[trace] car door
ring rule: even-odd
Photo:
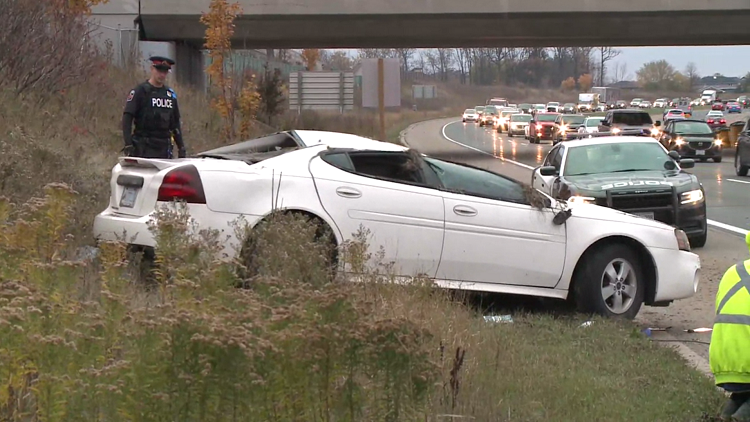
[[[554,182],[559,177],[558,175],[544,176],[540,174],[540,168],[546,166],[551,166],[555,167],[559,175],[559,173],[562,162],[562,158],[565,147],[561,144],[559,144],[551,149],[544,161],[541,167],[534,169],[532,176],[532,181],[531,186],[549,195],[552,195]]]
[[[438,279],[460,282],[472,282],[552,288],[558,283],[564,267],[566,239],[565,225],[555,225],[552,221],[555,213],[549,208],[537,209],[530,205],[526,190],[519,182],[501,175],[474,167],[430,158],[426,158],[441,181],[445,210],[445,235],[442,255],[437,275]]]
[[[669,149],[671,143],[673,122],[668,120],[664,125],[660,138],[660,142],[665,148]]]
[[[369,265],[377,265],[379,259],[384,264],[392,265],[394,276],[414,276],[420,273],[434,278],[437,270],[443,245],[444,229],[444,212],[443,199],[437,187],[434,172],[424,172],[411,155],[403,152],[329,150],[312,159],[309,166],[322,206],[338,227],[344,239],[351,239],[361,227],[369,232],[369,252],[372,256]]]

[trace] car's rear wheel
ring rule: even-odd
[[[325,261],[323,264],[327,269],[329,277],[334,278],[337,271],[339,259],[336,237],[328,224],[319,217],[302,212],[294,211],[288,211],[283,214],[296,216],[304,219],[305,223],[315,225],[315,231],[312,241],[316,245],[321,247],[320,254]],[[258,223],[251,231],[246,239],[240,252],[240,260],[243,266],[240,272],[240,277],[244,280],[243,287],[247,287],[249,285],[248,281],[254,277],[258,276],[263,265],[259,257],[262,250],[262,245],[259,245],[259,239],[266,235],[266,240],[269,236],[263,233],[268,231],[269,224],[273,223],[271,215],[270,218],[265,219]],[[300,241],[309,241],[309,239],[300,239]]]
[[[734,162],[735,167],[736,175],[741,176],[746,176],[748,172],[748,166],[744,166],[741,164],[739,152],[738,151],[735,155],[735,164]]]
[[[610,244],[591,251],[585,256],[581,266],[577,271],[573,281],[575,299],[577,307],[580,312],[599,314],[608,317],[615,318],[634,319],[644,302],[645,292],[643,273],[637,254],[628,246],[621,244]]]

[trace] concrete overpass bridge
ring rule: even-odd
[[[254,48],[304,48],[509,47],[602,46],[715,45],[750,45],[750,0],[556,0],[552,1],[502,0],[238,0],[245,13],[237,19],[234,43],[237,47]],[[141,39],[156,41],[181,41],[196,46],[202,46],[205,27],[199,21],[201,13],[208,10],[210,0],[110,0],[109,4],[100,8],[109,10],[126,9],[140,19]]]

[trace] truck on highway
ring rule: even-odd
[[[714,89],[707,89],[702,92],[701,99],[702,105],[711,104],[716,100],[717,96],[717,91]]]
[[[591,112],[595,110],[599,103],[599,94],[595,93],[579,93],[579,98],[577,107],[579,112]]]
[[[509,104],[507,99],[498,97],[494,97],[486,101],[486,105],[492,105],[498,107],[508,107],[508,103]]]
[[[591,92],[599,95],[599,101],[604,104],[609,105],[614,105],[620,98],[621,93],[619,88],[605,87],[592,87]]]

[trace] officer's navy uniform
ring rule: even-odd
[[[130,156],[149,158],[172,158],[172,137],[178,147],[178,155],[181,159],[187,155],[181,133],[180,115],[176,93],[173,89],[165,85],[161,87],[154,86],[149,81],[145,81],[130,91],[127,99],[122,121],[125,150],[129,151]],[[157,68],[164,70],[169,70],[174,61],[161,57],[151,57],[150,59]],[[130,133],[134,122],[136,128]]]

